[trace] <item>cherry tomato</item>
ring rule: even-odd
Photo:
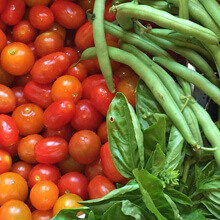
[[[0,29],[0,53],[5,46],[6,46],[7,42],[7,38],[4,32]]]
[[[42,108],[44,109],[48,107],[53,102],[51,94],[52,84],[50,83],[46,84],[42,84],[38,83],[33,80],[30,80],[25,86],[23,91],[26,98],[35,104],[36,104]]]
[[[65,75],[58,77],[54,82],[52,86],[52,98],[54,101],[60,99],[70,99],[75,103],[76,103],[81,99],[82,95],[82,85],[80,81],[75,77],[70,75]]]
[[[55,21],[62,25],[64,27],[68,29],[76,29],[80,27],[85,21],[86,17],[85,13],[82,8],[78,5],[72,2],[64,1],[55,1],[50,7],[53,13],[54,13]]]
[[[68,154],[66,158],[58,163],[58,166],[62,173],[63,174],[70,172],[74,172],[74,171],[82,173],[84,172],[85,166],[84,164],[79,163],[76,161]]]
[[[43,31],[41,31],[41,33],[44,32],[50,32],[52,31],[57,33],[60,34],[64,41],[66,37],[66,34],[67,30],[61,25],[56,22],[54,22],[49,28]]]
[[[11,88],[2,84],[0,84],[0,113],[8,113],[12,111],[13,111],[16,106],[16,98]]]
[[[80,48],[80,49],[84,50],[90,47],[94,46],[93,32],[93,28],[92,24],[88,21],[85,23],[77,29],[74,40],[76,47]]]
[[[9,147],[13,145],[18,141],[19,135],[19,131],[15,122],[11,116],[4,114],[0,114],[0,144],[5,147]]]
[[[15,108],[12,114],[12,118],[15,122],[19,130],[20,135],[25,136],[27,135],[39,133],[43,128],[44,127],[43,120],[43,109],[37,105],[32,103],[26,103],[28,104],[23,104]]]
[[[27,205],[22,201],[17,200],[13,199],[3,204],[0,209],[0,219],[15,220],[15,219],[30,220],[31,218],[31,211]]]
[[[105,175],[106,176],[113,182],[120,182],[126,178],[122,176],[117,169],[112,158],[108,142],[107,142],[103,145],[102,145],[100,153],[102,167]]]
[[[78,63],[76,66],[72,67],[71,66],[66,70],[65,75],[71,75],[75,77],[81,82],[85,79],[86,79],[86,78],[88,74],[88,72],[84,64],[82,63]]]
[[[24,94],[24,87],[22,86],[15,86],[10,89],[13,91],[13,92],[15,96],[16,100],[16,106],[17,106],[28,103],[31,101],[27,99]]]
[[[48,210],[52,209],[59,195],[59,191],[57,185],[51,181],[43,180],[38,182],[31,188],[30,193],[30,200],[32,204],[36,209],[41,210]]]
[[[50,210],[43,211],[39,210],[34,210],[32,213],[32,220],[50,220],[53,216],[53,211],[52,209]]]
[[[80,62],[84,65],[85,65],[86,68],[88,72],[88,75],[101,74],[101,72],[99,66],[98,68],[96,64],[97,60],[96,62],[97,59],[91,59],[87,60],[84,60]]]
[[[25,10],[25,1],[23,0],[8,0],[5,8],[4,9],[1,14],[1,19],[8,25],[14,25],[18,23],[22,18],[24,14]]]
[[[14,81],[14,85],[19,86],[25,86],[31,79],[32,81],[32,75],[29,73],[31,72],[28,73],[23,75],[17,76],[15,77]]]
[[[33,66],[35,61],[35,58],[33,53],[31,49],[25,44],[21,42],[13,42],[4,47],[1,53],[1,63],[3,68],[9,73],[13,75],[23,75],[29,72]]]
[[[14,76],[3,69],[2,65],[0,63],[0,84],[4,84],[6,86],[10,86],[14,80],[15,78],[15,76]]]
[[[57,184],[59,179],[60,179],[61,175],[60,170],[55,165],[49,164],[45,164],[39,163],[35,165],[30,172],[28,178],[28,184],[31,189],[37,182],[44,180],[46,180],[54,182],[56,184]]]
[[[36,164],[37,162],[36,157],[35,159],[34,148],[35,144],[42,139],[44,137],[39,134],[30,134],[20,139],[20,141],[18,143],[17,150],[19,158],[23,161],[32,164]]]
[[[4,146],[0,144],[0,149],[2,149],[8,152],[11,156],[13,158],[17,156],[17,149],[18,143],[20,139],[20,136],[19,136],[17,141],[13,144],[8,146]]]
[[[95,0],[78,0],[77,3],[85,12],[89,10],[89,12],[91,12],[92,14]]]
[[[28,7],[32,7],[36,5],[47,5],[52,1],[50,0],[25,0],[25,2]]]
[[[120,81],[116,88],[117,92],[120,92],[124,94],[128,100],[128,101],[135,109],[136,105],[136,88],[139,78],[137,75],[132,75],[134,76],[131,76],[121,80]]]
[[[5,31],[7,27],[7,23],[6,25],[2,20],[0,15],[0,29],[3,31]],[[8,0],[6,0],[6,1],[7,1]]]
[[[27,181],[28,179],[29,174],[31,170],[33,167],[34,166],[30,164],[23,161],[18,161],[14,163],[13,163],[11,167],[10,171],[16,173],[20,175]]]
[[[28,195],[28,185],[25,179],[20,175],[16,173],[10,172],[6,172],[0,175],[0,205],[2,205],[6,202],[10,200],[16,199],[17,200],[25,201]]]
[[[69,66],[69,57],[63,52],[56,52],[49,54],[37,60],[34,64],[31,70],[31,74],[35,82],[43,84],[47,84],[52,82],[64,73]]]
[[[101,160],[99,156],[96,160],[91,163],[86,165],[85,168],[85,175],[89,181],[95,177],[95,176],[100,175],[104,175],[103,168],[102,170]]]
[[[99,136],[103,145],[105,143],[108,141],[108,134],[107,125],[106,121],[103,121],[100,125],[97,131],[97,133]]]
[[[0,149],[0,174],[2,174],[2,173],[10,171],[12,164],[12,158],[11,156],[7,151]]]
[[[84,164],[88,164],[92,162],[99,156],[101,144],[101,141],[98,135],[94,132],[90,130],[80,130],[75,133],[70,140],[69,145],[69,153],[73,159],[80,163]]]
[[[71,193],[76,194],[79,196],[84,200],[86,200],[88,197],[87,193],[88,181],[84,174],[77,172],[70,172],[63,175],[58,182],[58,186],[60,195],[61,196],[67,193]]]
[[[132,70],[134,69],[132,69],[127,65],[121,65],[115,72],[114,70],[114,75],[116,75],[120,80],[128,77],[136,75],[136,73]]]
[[[112,21],[116,20],[115,12],[110,13],[109,10],[112,5],[112,3],[110,3],[106,5],[104,15],[104,19],[110,22],[114,22]]]
[[[29,12],[29,18],[32,25],[37,29],[41,30],[45,30],[49,28],[54,22],[54,17],[53,13],[49,7],[42,5],[36,5],[32,7]]]
[[[89,198],[92,199],[96,199],[101,198],[116,188],[114,184],[106,177],[101,175],[97,175],[91,180],[90,181],[88,185],[88,190]]]
[[[76,103],[76,107],[73,113],[73,115],[71,121],[71,125],[72,125],[74,129],[79,130],[87,129],[88,130],[96,131],[103,120],[103,116],[92,104],[90,100],[86,99],[81,99]]]
[[[64,47],[64,41],[60,34],[59,34],[55,32],[51,31],[52,32],[44,32],[38,35],[35,40],[34,42],[36,54],[41,57],[45,56],[54,52],[56,52],[63,51]]]
[[[14,26],[13,27],[13,37],[15,41],[21,42],[27,44],[32,42],[35,38],[37,34],[37,31],[28,20],[22,20]]]
[[[44,138],[37,142],[34,147],[35,156],[36,160],[40,163],[47,163],[52,164],[57,163],[64,159],[68,154],[68,144],[66,140],[60,137],[46,137],[48,138]]]
[[[71,193],[66,193],[68,194],[65,194],[59,197],[55,203],[53,209],[53,216],[54,216],[62,209],[71,209],[81,207],[83,207],[84,206],[78,203],[79,201],[83,201],[81,197],[75,194]]]
[[[7,0],[0,0],[0,13],[2,13],[2,12],[5,8],[7,4]]]
[[[99,112],[101,112],[105,117],[107,114],[107,112],[109,108],[109,106],[111,102],[115,95],[115,93],[111,93],[107,87],[107,85],[102,84],[94,87],[93,92],[92,90],[90,99],[92,103],[96,108]]]
[[[65,55],[68,55],[70,60],[70,64],[72,64],[78,61],[79,60],[79,56],[77,51],[73,48],[69,47],[64,47],[63,52],[67,54]]]
[[[45,126],[50,129],[57,130],[61,129],[64,126],[72,119],[75,107],[75,106],[74,102],[70,99],[59,99],[48,106],[45,110],[43,116],[43,121]]]

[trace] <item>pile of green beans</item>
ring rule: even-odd
[[[113,22],[109,22],[103,19],[103,9],[104,1],[97,0],[92,14],[87,14],[89,20],[93,25],[95,46],[84,50],[79,61],[97,58],[100,64],[100,67],[110,91],[114,92],[114,87],[111,67],[109,63],[109,58],[121,63],[130,66],[145,83],[172,122],[180,132],[186,141],[194,150],[198,159],[202,159],[204,151],[214,151],[214,155],[219,168],[220,166],[220,132],[215,123],[207,111],[196,100],[193,96],[191,89],[191,85],[196,86],[215,102],[219,109],[220,103],[220,47],[219,43],[220,35],[220,19],[216,14],[216,10],[220,11],[220,6],[216,4],[216,0],[160,0],[156,1],[150,0],[141,0],[125,1],[123,0],[113,1],[110,12],[115,12],[117,19]],[[119,48],[111,47],[107,47],[103,33],[107,33],[119,39]],[[189,69],[184,63],[180,63],[173,59],[169,52],[170,50],[178,54],[188,62],[195,66],[196,71]],[[153,28],[142,24],[142,20],[155,23],[159,27]],[[208,147],[204,146],[202,132],[210,143]],[[173,73],[172,77],[165,69]],[[215,15],[210,14],[214,9]],[[149,53],[153,58],[147,57]]]

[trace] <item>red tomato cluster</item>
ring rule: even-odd
[[[94,45],[92,25],[86,18],[86,12],[89,8],[92,13],[94,0],[0,0],[0,117],[0,219],[45,220],[51,218],[64,208],[82,207],[78,202],[83,200],[99,198],[116,188],[116,183],[124,184],[127,180],[117,170],[110,154],[106,122],[105,118],[110,104],[115,95],[109,91],[100,70],[97,59],[83,61],[73,67],[80,57],[82,51]],[[124,93],[131,105],[135,106],[135,88],[139,77],[127,66],[111,61],[114,76],[114,82],[116,90]],[[115,15],[108,12],[112,1],[106,1],[105,20],[114,21]],[[118,39],[106,33],[106,40],[108,45],[118,47]]]

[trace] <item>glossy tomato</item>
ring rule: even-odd
[[[25,1],[23,0],[8,0],[5,8],[4,9],[1,14],[1,19],[8,25],[14,25],[18,23],[22,18],[25,12]]]
[[[78,5],[72,2],[64,1],[55,1],[50,7],[54,15],[55,19],[55,21],[62,25],[64,27],[68,29],[76,29],[80,27],[85,21],[86,17],[85,13],[82,8]]]
[[[93,106],[90,100],[86,99],[81,99],[76,103],[76,107],[73,113],[73,115],[71,121],[71,125],[72,125],[74,129],[79,130],[87,129],[88,130],[96,131],[104,119],[102,114]]]
[[[48,138],[44,138],[37,142],[34,147],[35,156],[36,160],[40,163],[47,163],[52,164],[57,163],[64,159],[68,154],[68,144],[66,140],[60,137],[46,137]]]
[[[8,113],[13,111],[16,106],[16,98],[11,88],[2,84],[0,84],[0,113]]]
[[[76,194],[82,198],[84,200],[88,198],[87,189],[88,185],[88,181],[84,174],[77,172],[68,172],[61,177],[58,183],[58,185],[60,196],[65,194],[66,193],[71,193]]]
[[[74,102],[70,99],[60,99],[56,101],[55,101],[46,108],[43,115],[43,121],[45,126],[50,129],[57,130],[61,129],[63,127],[68,123],[69,123],[73,116],[74,110],[75,110],[75,106]]]
[[[29,72],[33,66],[35,61],[35,58],[33,53],[31,49],[25,44],[21,42],[13,42],[4,47],[1,53],[1,63],[3,68],[9,73],[13,75],[23,75]]]
[[[0,114],[0,145],[4,146],[5,147],[9,147],[13,145],[18,141],[19,137],[19,131],[17,126],[13,118],[8,115],[4,114]]]
[[[53,211],[52,209],[44,211],[40,210],[37,210],[37,209],[33,211],[32,214],[32,219],[30,220],[48,220],[52,219],[53,215]]]
[[[89,198],[92,199],[96,199],[101,198],[113,190],[116,189],[115,185],[106,177],[101,175],[97,175],[91,180],[90,181],[88,186],[88,190]]]
[[[32,103],[26,103],[28,104],[23,104],[15,108],[12,114],[12,118],[15,122],[19,131],[20,135],[25,136],[27,135],[39,133],[43,128],[44,127],[43,120],[43,109],[37,105]]]
[[[88,164],[92,162],[98,157],[100,152],[101,142],[100,137],[94,132],[90,130],[80,130],[75,133],[70,140],[69,145],[69,153],[73,159],[80,163],[84,164]]]
[[[92,13],[94,5],[95,0],[77,0],[77,3],[85,12],[90,11],[88,12]]]
[[[61,25],[56,22],[54,22],[49,28],[43,31],[41,31],[41,33],[44,32],[50,32],[52,31],[57,33],[60,34],[64,41],[66,37],[66,34],[67,30]]]
[[[31,74],[35,82],[43,84],[47,84],[52,82],[64,73],[69,66],[69,57],[63,52],[55,52],[50,54],[49,54],[37,60],[34,64],[32,69],[31,70]]]
[[[24,87],[22,86],[13,86],[15,87],[11,87],[11,89],[13,92],[15,96],[16,100],[16,106],[17,106],[28,103],[31,101],[27,99],[24,94]]]
[[[30,200],[33,206],[38,210],[48,210],[52,209],[59,195],[59,190],[56,184],[51,181],[43,180],[38,182],[31,188],[30,193]]]
[[[54,182],[56,184],[57,184],[59,179],[60,179],[61,175],[60,171],[58,167],[52,164],[45,164],[39,163],[35,165],[31,170],[28,177],[28,184],[31,189],[37,182],[44,180],[46,180]]]
[[[78,61],[79,60],[79,56],[78,53],[74,48],[70,47],[64,47],[63,52],[67,54],[65,55],[68,55],[70,61],[70,65]]]
[[[103,145],[102,145],[100,153],[102,167],[105,175],[106,176],[113,182],[120,182],[124,180],[126,178],[122,176],[117,169],[112,158],[108,142],[107,142]]]
[[[0,209],[0,219],[15,220],[15,219],[30,220],[31,218],[31,211],[27,204],[22,201],[14,199],[3,204]]]
[[[10,171],[12,164],[12,158],[11,156],[6,150],[0,149],[0,174],[2,174],[2,173]]]
[[[49,28],[54,22],[54,17],[53,13],[49,7],[42,5],[35,5],[30,9],[29,14],[30,23],[37,29],[41,30],[45,30]]]
[[[5,172],[0,175],[0,205],[2,205],[6,202],[10,200],[16,199],[17,200],[25,201],[28,195],[28,185],[25,179],[20,175],[16,173],[10,172]]]
[[[36,104],[42,108],[44,109],[48,107],[51,103],[52,105],[53,100],[51,95],[52,83],[45,84],[41,84],[34,81],[35,80],[31,80],[24,86],[24,90],[23,91],[26,98],[35,104]]]

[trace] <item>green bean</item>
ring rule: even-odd
[[[110,22],[106,21],[104,21],[104,26],[105,32],[109,34],[126,42],[131,43],[136,46],[140,48],[146,52],[151,54],[154,56],[160,56],[164,57],[171,58],[170,54],[166,51],[153,42],[149,40],[146,41],[142,38],[136,34],[124,30],[120,27]],[[87,14],[89,22],[93,22],[92,20],[92,16],[91,14]]]
[[[189,0],[179,0],[179,16],[180,18],[189,19],[189,9],[188,4]]]
[[[169,13],[146,5],[139,5],[132,3],[127,2],[129,3],[124,3],[117,6],[114,6],[114,8],[109,8],[112,10],[116,10],[116,18],[123,29],[131,29],[132,27],[129,20],[133,18],[150,21],[162,27],[171,29],[181,33],[196,37],[198,39],[202,41],[204,41],[210,44],[213,44],[218,45],[218,38],[214,32],[194,22],[184,19],[176,17]]]
[[[219,40],[220,40],[220,30],[218,26],[212,18],[207,12],[202,5],[198,0],[189,0],[189,13],[190,17],[201,24],[205,27],[211,30],[217,35]],[[177,7],[179,7],[179,0],[167,0],[168,3],[172,3],[173,4]],[[209,2],[209,0],[204,0],[207,2]],[[218,16],[218,14],[215,15]]]
[[[219,3],[215,0],[199,0],[201,4],[202,4],[209,14],[218,25],[220,28],[220,19],[219,15],[220,7]]]
[[[194,100],[193,104],[191,101],[190,106],[194,112],[203,131],[206,137],[212,146],[213,147],[217,149],[214,152],[214,156],[217,164],[220,168],[220,132],[207,111],[200,105]]]
[[[177,53],[181,55],[186,58],[189,62],[200,70],[205,76],[205,77],[215,85],[219,87],[219,81],[212,68],[200,55],[193,50],[191,50],[191,49],[178,46],[167,40],[150,34],[144,33],[143,35],[140,30],[140,29],[135,26],[136,33],[137,33],[144,38],[152,40],[156,43],[161,47],[165,49],[168,49]]]
[[[187,81],[192,83],[206,94],[214,101],[219,105],[220,105],[220,89],[214,85],[208,80],[199,73],[190,69],[183,65],[173,60],[170,60],[159,57],[154,57],[153,60],[159,64],[163,66],[169,70],[176,75],[180,76],[181,77]]]
[[[201,43],[200,41],[199,41],[194,37],[189,36],[178,33],[175,31],[169,29],[157,28],[153,28],[152,30],[151,28],[150,34],[157,36],[170,41],[176,45],[179,46],[181,46],[194,50],[211,62],[213,62],[211,55],[204,47]]]
[[[102,73],[105,79],[107,85],[110,92],[114,93],[115,91],[113,80],[112,71],[111,65],[108,53],[107,44],[105,39],[104,24],[105,1],[103,0],[96,0],[94,4],[93,13],[94,20],[93,21],[93,34],[95,46],[97,53],[97,57],[100,67]]]
[[[182,78],[176,75],[175,77],[178,82],[183,90],[184,91],[184,95],[188,97],[191,97],[192,92],[191,88],[190,83],[185,80]]]
[[[183,103],[182,103],[180,98],[181,94],[177,88],[176,82],[174,80],[165,70],[154,62],[144,53],[132,45],[124,43],[120,43],[122,44],[120,45],[122,49],[131,53],[141,60],[147,65],[155,72],[166,87],[172,96],[174,100],[177,104],[179,108],[179,109],[184,110],[182,112],[189,127],[192,133],[198,144],[202,146],[203,145],[203,141],[201,135],[200,128],[199,130],[198,122],[194,114],[188,105],[183,109]],[[196,155],[200,158],[201,151],[197,151]]]

